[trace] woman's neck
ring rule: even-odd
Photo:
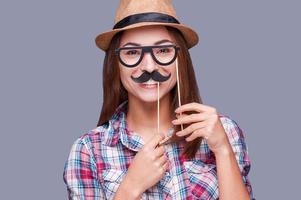
[[[129,129],[135,132],[141,136],[145,138],[151,138],[155,134],[157,134],[157,106],[158,102],[144,102],[133,96],[129,96],[128,106],[128,110],[126,118]],[[169,94],[160,99],[160,123],[159,121],[160,127],[160,132],[166,135],[169,128],[173,126],[171,122],[173,117],[170,115],[172,107],[170,104],[170,96]]]

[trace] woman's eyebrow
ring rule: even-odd
[[[154,43],[154,45],[158,45],[166,42],[174,43],[173,42],[167,39],[163,39],[163,40],[158,41]],[[124,47],[128,45],[136,46],[140,46],[142,45],[137,43],[131,42],[129,42],[124,45],[122,46]]]

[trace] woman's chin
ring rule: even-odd
[[[149,94],[144,93],[143,94],[139,94],[135,97],[138,99],[143,102],[150,103],[156,103],[158,101],[158,97],[156,93],[147,93]],[[160,94],[160,99],[162,98]]]
[[[158,100],[158,95],[157,91],[146,91],[148,92],[142,91],[137,91],[134,93],[131,94],[133,95],[129,95],[129,98],[134,98],[139,101],[141,101],[147,103],[156,103]],[[162,99],[166,95],[165,91],[160,91],[159,97],[161,101]]]
[[[155,97],[147,97],[143,96],[145,97],[139,98],[139,99],[144,102],[149,103],[156,103],[158,100],[157,96]]]

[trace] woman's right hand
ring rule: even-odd
[[[138,190],[139,194],[141,194],[154,185],[161,179],[163,178],[165,172],[168,168],[169,162],[167,157],[165,154],[165,150],[164,145],[157,147],[158,143],[165,137],[161,134],[156,134],[149,142],[145,144],[142,148],[135,156],[133,160],[128,169],[127,173],[125,177],[131,185],[131,188],[134,188]]]

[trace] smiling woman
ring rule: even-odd
[[[122,0],[117,11],[113,30],[100,34],[96,39],[97,46],[106,52],[103,69],[103,104],[97,127],[86,133],[76,140],[71,149],[70,154],[65,166],[64,179],[68,189],[69,199],[223,199],[240,200],[253,198],[252,188],[248,176],[250,165],[247,149],[243,134],[237,123],[225,115],[220,115],[214,107],[204,105],[200,97],[193,67],[188,49],[198,43],[198,36],[191,28],[179,23],[170,0]]]

